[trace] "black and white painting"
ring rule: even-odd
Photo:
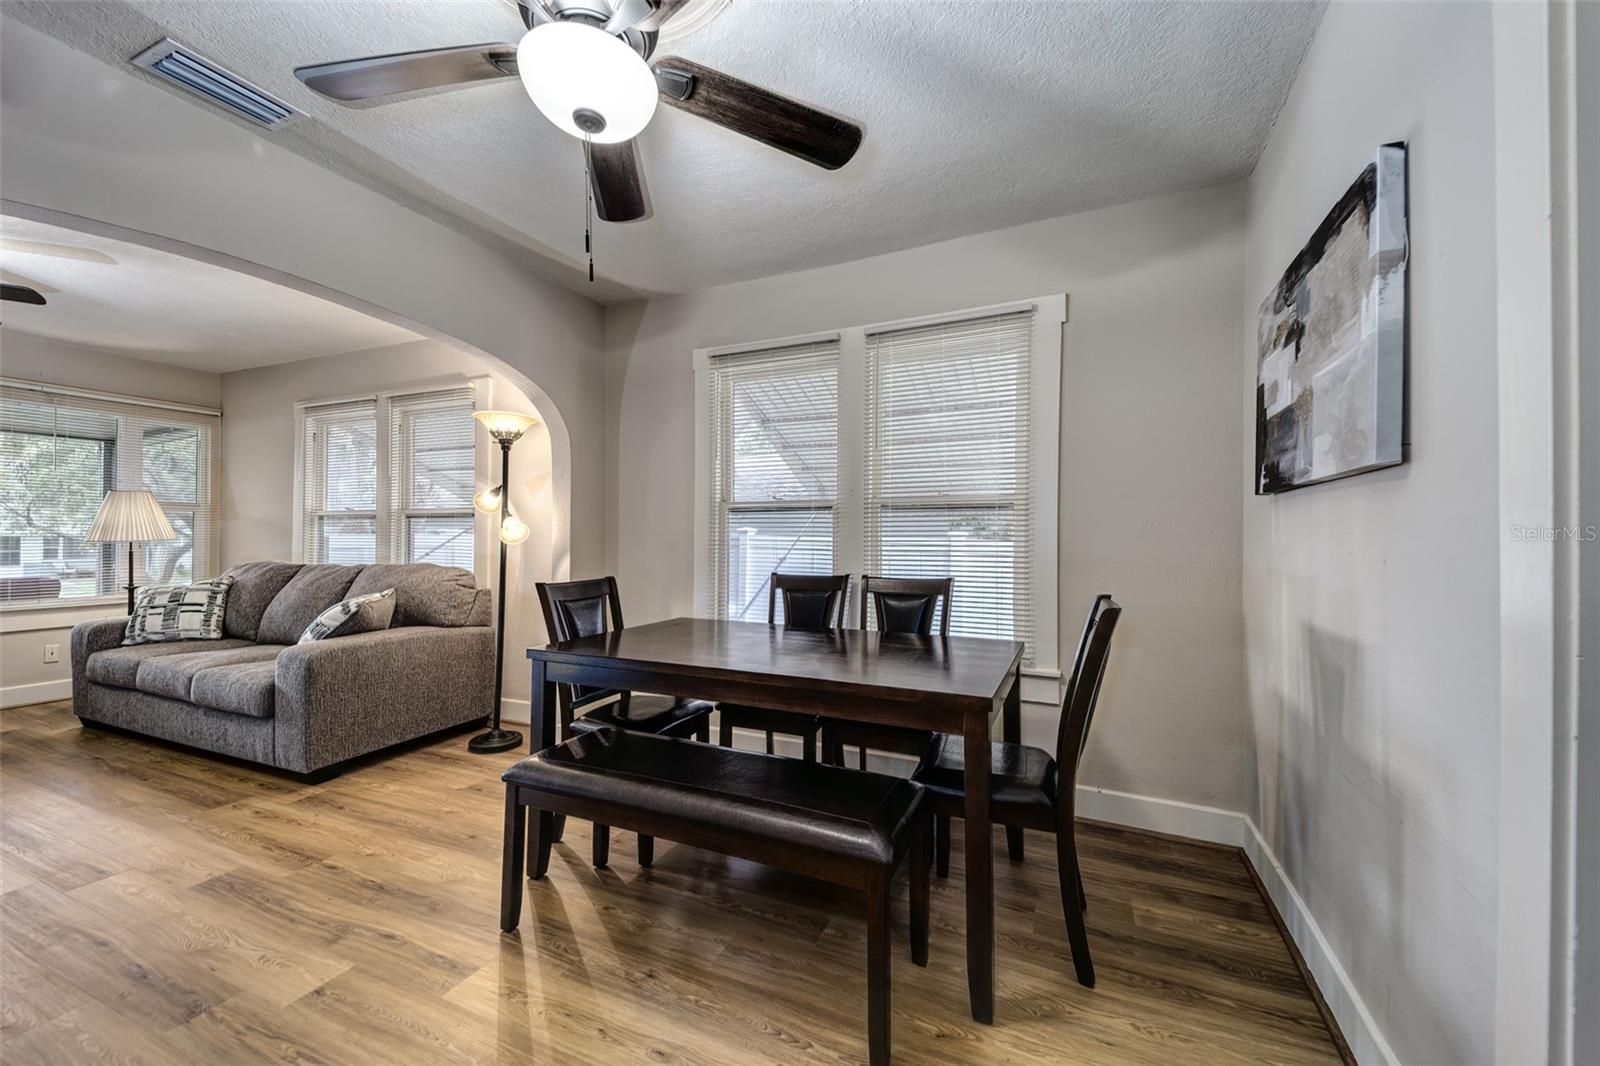
[[[1406,147],[1385,145],[1321,223],[1261,306],[1258,327],[1257,438],[1257,494],[1273,494],[1404,462],[1407,230]]]

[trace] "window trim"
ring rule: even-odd
[[[387,481],[389,474],[389,425],[391,404],[394,398],[469,388],[474,412],[492,408],[492,378],[486,374],[463,377],[452,377],[378,391],[296,401],[294,405],[294,456],[291,560],[306,560],[305,425],[308,410],[336,404],[369,401],[374,404],[376,481],[374,512],[323,512],[348,517],[372,517],[375,528],[375,559],[386,560],[397,525],[390,511]],[[486,582],[489,571],[486,544],[489,533],[489,518],[473,509],[474,558],[473,573],[478,583]],[[481,486],[489,475],[498,481],[498,468],[491,470],[487,433],[474,422],[474,480]],[[407,511],[406,515],[427,513]]]
[[[839,441],[834,553],[834,571],[859,576],[863,573],[865,544],[864,516],[866,427],[866,334],[1033,309],[1034,315],[1032,345],[1032,411],[1034,462],[1032,468],[1030,521],[1034,617],[1034,665],[1024,671],[1024,700],[1057,703],[1060,678],[1059,572],[1059,495],[1061,388],[1067,297],[1065,293],[750,342],[693,349],[690,362],[695,384],[694,505],[694,593],[697,612],[709,601],[714,559],[710,527],[712,430],[708,378],[713,357],[756,352],[782,346],[837,340],[839,347]]]

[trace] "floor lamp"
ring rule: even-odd
[[[126,587],[129,616],[133,615],[135,604],[134,544],[169,541],[179,539],[155,496],[149,490],[114,490],[107,493],[91,526],[83,538],[88,543],[128,543],[128,583]]]
[[[523,543],[531,533],[526,523],[511,513],[509,499],[509,459],[512,446],[538,421],[531,416],[505,411],[479,411],[474,416],[501,448],[501,478],[497,486],[480,491],[474,498],[474,508],[480,512],[499,516],[499,565],[496,598],[497,613],[494,699],[488,731],[472,737],[467,747],[473,753],[493,753],[506,751],[521,746],[522,733],[501,728],[506,602],[507,546]]]

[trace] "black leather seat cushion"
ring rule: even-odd
[[[505,781],[574,799],[610,802],[656,814],[715,833],[764,841],[866,863],[885,864],[893,861],[894,842],[922,799],[922,789],[906,779],[610,728],[584,734],[522,760],[503,775]]]
[[[1058,774],[1056,761],[1042,748],[996,741],[991,746],[991,801],[996,804],[1050,808],[1056,800]],[[963,738],[949,734],[936,734],[913,775],[913,780],[940,794],[959,797],[964,795],[963,781],[965,769]]]
[[[573,719],[571,730],[574,735],[606,728],[616,728],[646,733],[684,735],[693,731],[695,725],[711,713],[712,705],[704,701],[690,700],[676,701],[672,697],[636,694],[630,695],[626,716],[623,715],[621,701],[604,704]]]

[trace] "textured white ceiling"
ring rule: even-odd
[[[46,295],[45,307],[12,302],[0,303],[0,319],[10,331],[119,351],[142,359],[219,372],[366,349],[420,339],[415,333],[296,290],[171,253],[13,217],[0,217],[0,272],[8,282],[27,285]]]
[[[638,293],[667,292],[803,269],[1240,177],[1252,169],[1321,15],[1322,3],[946,2],[935,0],[737,0],[709,26],[664,49],[853,119],[865,129],[864,148],[845,169],[829,173],[663,106],[639,140],[654,216],[640,223],[599,226],[596,261],[602,276]],[[268,136],[442,218],[525,247],[565,265],[562,280],[581,292],[583,184],[580,147],[537,114],[516,79],[422,95],[380,107],[348,108],[317,97],[291,76],[295,65],[430,47],[519,38],[522,24],[505,0],[458,2],[57,3],[7,0],[7,12],[115,65],[169,34],[306,111],[312,117]]]

